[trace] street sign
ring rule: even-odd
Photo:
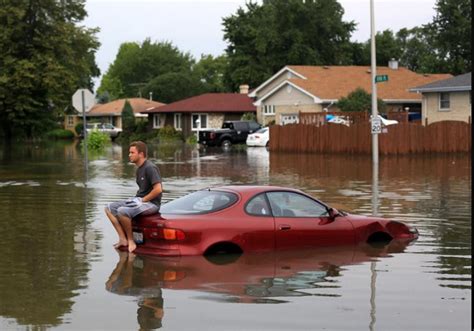
[[[388,75],[376,75],[375,78],[375,83],[383,82],[388,81]]]
[[[382,124],[380,119],[378,118],[372,118],[371,121],[371,133],[374,134],[380,134],[382,130]]]
[[[87,112],[91,110],[91,109],[95,104],[95,98],[93,94],[87,89],[79,89],[73,94],[72,99],[72,104],[75,109],[80,113],[84,112],[83,111]]]

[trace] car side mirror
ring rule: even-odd
[[[335,220],[336,217],[341,215],[337,209],[331,207],[328,211],[329,217],[331,220]]]

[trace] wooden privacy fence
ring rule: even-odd
[[[283,126],[275,125],[270,127],[270,151],[334,153],[354,153],[371,154],[372,139],[370,123],[366,122],[353,124],[349,127],[338,124],[330,124],[321,126],[300,124],[292,124]],[[472,142],[471,123],[455,121],[443,121],[431,124],[425,127],[418,124],[408,123],[402,123],[386,127],[387,132],[379,134],[379,154],[439,153],[460,152],[471,152]]]

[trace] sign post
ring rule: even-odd
[[[90,111],[90,109],[94,106],[95,102],[95,98],[93,94],[87,89],[79,89],[72,95],[72,104],[75,109],[80,113],[82,113],[83,119],[83,137],[85,156],[85,165],[87,170],[88,164],[87,138],[86,119],[86,112]]]

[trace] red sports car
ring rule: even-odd
[[[418,238],[418,231],[400,222],[381,218],[353,215],[333,208],[296,189],[272,186],[224,186],[197,191],[162,205],[159,214],[139,217],[133,220],[133,233],[137,246],[136,253],[166,256],[195,255],[204,255],[220,253],[235,253],[258,252],[287,249],[296,249],[336,245],[352,245],[364,242],[370,243],[383,241],[387,242],[393,239],[412,240]]]

